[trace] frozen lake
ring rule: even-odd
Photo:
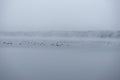
[[[54,33],[41,35],[41,32],[39,35],[35,35],[39,33],[32,33],[30,34],[26,33],[26,35],[22,33],[21,32],[19,36],[15,34],[11,33],[11,37],[9,33],[7,33],[1,34],[0,41],[0,80],[120,80],[120,45],[119,34],[114,33],[110,32],[105,32],[105,34],[102,32],[96,34],[96,32],[88,32],[86,35],[86,32],[79,33],[73,32],[69,32],[69,34],[65,32],[59,33],[57,31],[57,35],[56,37],[56,32]]]
[[[1,78],[0,80],[118,80],[120,79],[119,74],[120,76],[120,56],[119,51],[115,50],[98,50],[94,48],[95,49],[84,49],[84,50],[80,48],[57,48],[0,48],[0,72],[1,76],[0,77]]]

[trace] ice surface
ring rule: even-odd
[[[31,36],[33,37],[19,36],[13,37],[9,36],[5,37],[5,36],[0,38],[0,80],[119,80],[120,78],[120,55],[119,51],[120,45],[119,39],[113,38],[89,38],[65,37],[39,37]]]

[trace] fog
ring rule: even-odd
[[[108,30],[119,29],[120,23],[119,24],[120,19],[119,12],[119,0],[56,0],[58,1],[54,0],[1,0],[0,3],[0,26],[1,30],[10,31],[24,31],[28,30],[32,31],[47,30],[106,30],[104,29]]]
[[[0,80],[120,80],[120,49],[119,51],[120,45],[120,8],[119,3],[120,5],[120,0],[0,0]]]

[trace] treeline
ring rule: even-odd
[[[79,38],[84,37],[86,38],[89,37],[87,38],[91,37],[95,38],[93,37],[98,38],[120,38],[120,31],[48,31],[44,32],[36,31],[34,32],[0,32],[0,36],[11,36],[16,37],[14,36],[19,37],[19,36],[32,37],[36,37],[34,36],[39,37],[79,37],[77,38],[81,37]]]

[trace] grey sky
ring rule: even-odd
[[[35,31],[42,30],[86,30],[99,29],[97,30],[106,29],[118,29],[120,24],[119,22],[120,18],[119,14],[119,0],[1,0],[0,3],[1,4],[0,9],[1,13],[0,14],[1,17],[0,22],[0,26],[1,30],[13,30],[11,31],[17,30],[21,30],[19,31],[26,30],[31,30]]]

